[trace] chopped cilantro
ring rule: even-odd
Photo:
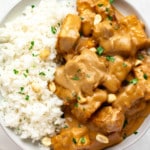
[[[82,17],[79,18],[82,20],[84,20],[84,18]]]
[[[146,81],[148,78],[147,74],[144,74],[143,77]]]
[[[75,138],[73,138],[72,141],[74,144],[77,144],[77,142]]]
[[[107,17],[108,20],[112,21],[113,19],[113,17],[109,15]]]
[[[136,78],[133,79],[129,81],[130,84],[134,84],[134,85],[138,83],[138,79]]]
[[[114,60],[116,59],[112,56],[108,56],[110,55],[106,56],[106,60],[112,62],[116,61]]]
[[[77,109],[78,107],[78,103],[75,103],[74,105]]]
[[[31,40],[29,50],[33,49],[35,43],[36,42],[32,41]]]
[[[18,70],[14,69],[13,70],[14,74],[18,74],[20,72]]]
[[[24,89],[24,87],[20,87],[20,88],[21,93]]]
[[[32,53],[33,58],[34,57],[37,57],[39,55],[37,54]]]
[[[39,74],[40,76],[44,76],[47,75],[43,72],[40,72]]]
[[[100,56],[103,54],[104,50],[100,45],[96,50],[96,53]]]
[[[145,57],[141,54],[138,54],[137,58],[140,60],[143,60],[144,58]]]
[[[108,7],[104,10],[109,13],[110,11],[110,9]]]
[[[77,95],[77,100],[81,100],[82,99],[78,96]]]
[[[28,75],[25,73],[23,73],[23,74],[26,79]]]
[[[116,0],[109,0],[110,4],[111,4]]]
[[[76,76],[72,77],[72,80],[79,80],[79,77],[75,75]]]
[[[64,128],[68,128],[67,124],[66,126],[65,124]]]
[[[26,98],[24,99],[28,101],[30,97],[28,96],[30,95],[26,95],[25,97]]]
[[[57,30],[56,27],[52,26],[51,27],[51,32],[54,34],[56,34]]]
[[[31,5],[31,8],[34,8],[35,6],[36,5]]]
[[[80,138],[80,143],[83,144],[86,142],[86,139],[83,137]]]
[[[58,21],[57,25],[60,26],[61,25]]]
[[[24,88],[25,87],[20,87],[20,91],[18,93],[23,95],[24,93],[23,94]]]
[[[124,66],[122,67],[127,67],[127,64],[125,63],[121,64]]]
[[[30,70],[26,69],[26,73],[29,73],[29,71]]]
[[[101,7],[105,4],[98,4],[99,7]]]

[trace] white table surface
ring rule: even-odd
[[[133,5],[140,13],[148,23],[150,26],[150,1],[146,0],[125,0],[127,1]],[[21,150],[15,145],[12,140],[10,140],[6,134],[2,129],[0,126],[0,150]],[[150,150],[150,128],[145,135],[137,142],[129,148],[126,150]],[[12,7],[20,0],[19,0],[0,0],[0,21],[8,11],[8,5],[10,9]]]

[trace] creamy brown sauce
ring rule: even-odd
[[[131,134],[136,133],[136,131],[150,112],[150,62],[150,58],[145,49],[150,47],[150,40],[145,33],[143,23],[141,23],[135,15],[124,16],[111,5],[108,0],[77,0],[77,5],[78,15],[74,15],[70,14],[65,18],[58,37],[57,48],[58,53],[65,61],[61,66],[57,68],[55,76],[56,93],[64,102],[63,110],[67,125],[60,133],[52,138],[52,145],[55,150],[100,150],[115,145]]]

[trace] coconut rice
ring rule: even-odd
[[[0,112],[1,122],[4,126],[12,128],[23,139],[29,138],[34,141],[39,140],[43,137],[47,135],[54,136],[65,124],[65,120],[61,117],[63,113],[61,109],[63,102],[53,93],[55,89],[52,90],[48,85],[51,84],[54,89],[55,87],[53,82],[55,70],[57,66],[54,60],[56,56],[56,51],[55,47],[57,39],[57,35],[59,31],[63,18],[69,13],[75,13],[75,1],[63,0],[41,0],[37,6],[29,6],[23,11],[22,15],[18,17],[12,21],[5,24],[6,27],[0,28],[0,92],[2,97],[4,97],[0,99]]]

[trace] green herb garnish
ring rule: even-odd
[[[138,54],[137,58],[140,60],[143,60],[144,58],[145,57],[141,54]]]
[[[25,94],[22,92],[24,91],[24,87],[20,87],[20,91],[17,93],[21,94]]]
[[[143,77],[146,81],[148,78],[147,74],[144,74]]]
[[[29,50],[33,49],[35,43],[36,42],[32,41],[31,40]]]
[[[106,56],[106,60],[112,62],[116,61],[114,60],[116,59],[112,56]]]
[[[79,18],[82,20],[84,20],[84,18],[82,17]]]
[[[23,74],[26,79],[28,75],[25,73],[23,73]]]
[[[68,128],[67,124],[66,126],[65,124],[64,128]]]
[[[76,76],[72,77],[72,80],[79,80],[79,77],[75,75]]]
[[[72,141],[74,144],[77,144],[77,142],[75,138],[73,138]]]
[[[54,34],[56,34],[57,30],[56,27],[52,26],[51,27],[51,32]]]
[[[32,53],[33,58],[34,57],[37,57],[39,55],[37,54]]]
[[[74,105],[77,109],[78,107],[78,103],[75,103]]]
[[[116,0],[109,0],[110,4],[111,4]]]
[[[134,84],[134,85],[138,83],[138,79],[136,78],[133,79],[129,81],[130,84]]]
[[[104,50],[100,45],[96,50],[96,53],[100,56],[103,54]]]
[[[122,67],[127,67],[127,64],[125,63],[121,64],[124,66]]]
[[[31,5],[31,8],[34,8],[35,6],[36,5]]]
[[[105,4],[98,4],[98,7],[101,7]]]
[[[28,101],[30,97],[28,96],[30,95],[26,95],[25,97],[26,98],[24,99]]]
[[[80,143],[83,144],[87,141],[86,140],[83,136],[81,139],[80,137]]]
[[[109,13],[111,11],[109,10],[111,9],[107,8],[104,10]]]
[[[112,21],[113,19],[113,17],[109,15],[107,17],[108,20]]]
[[[18,70],[14,69],[13,70],[14,74],[18,74],[20,72]]]
[[[40,72],[39,75],[44,76],[46,75],[44,72]]]

